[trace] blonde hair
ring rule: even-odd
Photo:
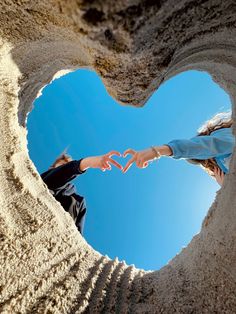
[[[58,157],[50,167],[51,168],[56,168],[58,163],[58,162],[63,161],[65,164],[73,160],[71,156],[66,153],[63,152],[62,154],[58,156]]]
[[[218,113],[211,118],[211,119],[207,121],[198,129],[198,133],[197,136],[206,136],[219,129],[225,128],[229,128],[233,125],[232,112],[230,111],[226,112],[224,112]],[[195,164],[199,164],[210,176],[214,176],[214,168],[218,166],[214,158],[210,159],[202,160],[194,159],[190,159],[189,161],[194,163]]]

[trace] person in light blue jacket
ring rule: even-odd
[[[179,139],[173,140],[164,145],[158,146],[153,146],[150,148],[138,152],[132,149],[125,150],[124,156],[131,153],[132,157],[128,162],[122,172],[126,172],[133,163],[136,163],[137,167],[142,168],[147,167],[149,162],[162,156],[169,156],[176,159],[186,159],[188,162],[201,165],[203,169],[207,171],[210,176],[214,177],[219,184],[222,185],[224,179],[224,175],[229,172],[229,163],[235,144],[235,138],[232,133],[232,119],[231,112],[223,112],[217,114],[210,120],[205,123],[199,130],[197,136],[190,139]]]

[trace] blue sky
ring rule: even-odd
[[[40,173],[47,170],[57,156],[69,145],[68,153],[75,159],[95,155],[99,155],[115,149],[122,153],[128,148],[139,150],[166,143],[173,139],[194,137],[199,126],[217,112],[231,109],[230,99],[227,94],[214,83],[208,74],[202,72],[190,71],[178,75],[162,85],[152,96],[144,108],[135,108],[128,106],[122,106],[109,96],[101,80],[95,72],[81,69],[67,75],[55,81],[43,90],[43,95],[35,101],[33,110],[28,117],[28,146],[30,155]],[[180,160],[165,157],[152,163],[147,169],[139,169],[134,166],[125,174],[114,168],[111,172],[91,169],[74,181],[79,193],[86,198],[88,210],[84,235],[87,241],[98,251],[112,258],[116,257],[145,270],[158,269],[163,266],[183,248],[200,229],[202,221],[220,186],[199,167]],[[126,161],[115,158],[124,165]]]

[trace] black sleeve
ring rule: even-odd
[[[80,163],[82,159],[78,160],[74,160],[64,165],[54,168],[50,169],[42,174],[41,175],[42,178],[48,187],[48,188],[53,190],[61,187],[67,183],[72,180],[77,176],[85,172],[80,170]]]

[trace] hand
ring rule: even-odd
[[[222,186],[222,185],[224,181],[225,174],[224,173],[220,168],[216,166],[215,168],[214,166],[214,175],[215,179],[220,186]]]
[[[112,164],[121,170],[124,168],[117,162],[115,161],[111,158],[114,154],[115,155],[120,157],[121,155],[119,152],[115,151],[110,151],[110,152],[104,155],[99,156],[95,156],[89,157],[82,159],[81,163],[80,164],[80,170],[84,171],[85,170],[89,168],[98,168],[102,170],[103,171],[107,170],[111,170],[111,165],[109,164]]]
[[[128,161],[123,170],[123,173],[127,172],[128,170],[132,165],[135,161],[137,167],[140,168],[145,168],[148,166],[148,162],[151,161],[156,158],[156,155],[154,150],[150,148],[139,152],[138,152],[132,149],[129,149],[124,152],[123,157],[125,157],[129,154],[133,155],[132,156],[132,158]]]

